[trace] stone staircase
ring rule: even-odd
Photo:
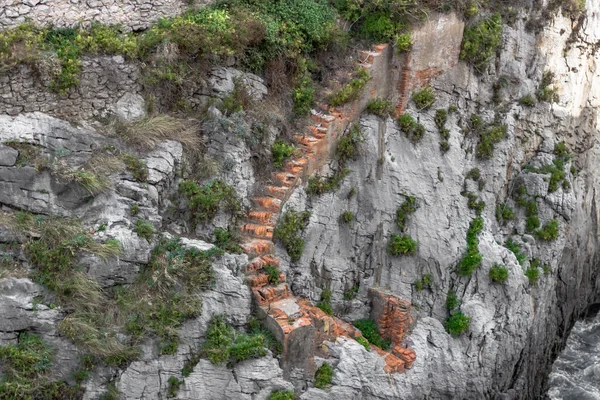
[[[325,346],[320,345],[326,340],[333,341],[340,336],[355,338],[363,335],[351,325],[337,318],[328,315],[305,299],[294,297],[287,284],[285,274],[279,273],[278,283],[274,286],[270,282],[266,267],[279,268],[280,261],[275,255],[273,235],[277,220],[283,205],[295,188],[303,182],[305,178],[322,167],[333,153],[337,140],[351,123],[357,120],[369,100],[378,96],[383,97],[388,88],[378,87],[378,75],[385,69],[390,49],[387,45],[380,45],[369,51],[363,51],[360,58],[360,67],[369,69],[372,78],[363,92],[363,98],[345,106],[339,110],[330,109],[328,113],[311,111],[312,124],[304,135],[296,135],[294,139],[299,150],[294,158],[286,162],[281,170],[272,174],[271,181],[264,185],[252,200],[252,207],[240,225],[244,252],[249,255],[250,261],[244,270],[247,275],[261,317],[269,329],[283,345],[283,366],[285,371],[297,367],[303,368],[308,377],[313,375],[316,367],[313,360],[315,355],[327,357]],[[396,308],[381,306],[381,321],[384,334],[394,334],[392,352],[386,352],[373,346],[374,350],[385,360],[385,371],[390,373],[401,372],[406,368],[410,368],[415,359],[414,351],[400,347],[411,320],[408,302],[399,308],[396,301]],[[399,313],[391,310],[406,310],[404,317]],[[395,323],[400,323],[403,327],[393,328]],[[390,299],[382,295],[378,299]]]

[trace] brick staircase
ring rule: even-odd
[[[335,317],[329,316],[306,300],[293,296],[285,280],[285,274],[279,272],[279,283],[271,285],[265,267],[270,266],[278,268],[280,261],[275,255],[273,239],[274,228],[283,205],[295,188],[303,182],[305,178],[323,166],[335,149],[336,139],[341,136],[348,126],[357,120],[369,100],[388,90],[377,86],[378,69],[383,69],[390,47],[381,44],[370,51],[362,51],[360,66],[370,70],[372,78],[363,92],[366,96],[338,110],[330,109],[328,114],[311,110],[312,124],[304,135],[298,135],[293,138],[300,150],[295,157],[285,163],[282,170],[272,174],[271,180],[252,199],[252,208],[240,225],[244,251],[251,260],[244,270],[247,275],[261,317],[269,329],[283,345],[283,370],[301,366],[309,377],[314,373],[315,367],[313,360],[315,355],[327,357],[325,346],[321,346],[324,340],[334,341],[337,336],[356,338],[362,334],[351,325]],[[414,351],[402,348],[400,344],[408,327],[394,328],[389,324],[411,324],[410,312],[406,312],[404,318],[397,312],[389,312],[393,307],[383,308],[388,310],[385,318],[380,318],[384,334],[402,334],[392,339],[394,346],[391,352],[386,352],[373,346],[374,350],[385,360],[385,371],[390,373],[401,372],[411,367],[415,357]],[[401,310],[407,310],[410,304],[406,303]]]

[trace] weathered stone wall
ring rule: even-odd
[[[82,63],[82,71],[80,75],[80,85],[72,89],[66,95],[60,95],[49,90],[45,86],[47,82],[42,78],[30,67],[22,65],[9,74],[0,77],[0,114],[16,115],[23,112],[31,112],[40,111],[56,116],[71,119],[86,119],[105,115],[110,112],[114,112],[120,99],[126,94],[138,94],[141,90],[139,67],[135,64],[127,62],[120,56],[102,56],[93,58],[83,58]]]
[[[186,7],[195,2],[182,0],[163,0],[159,1],[143,0],[8,0],[3,2],[3,6],[0,10],[0,30],[14,27],[26,21],[30,20],[39,25],[52,25],[58,27],[70,27],[81,24],[88,24],[92,22],[98,22],[111,25],[118,24],[129,30],[139,30],[144,29],[162,17],[174,16],[183,12]],[[204,4],[211,2],[202,0],[197,3]]]

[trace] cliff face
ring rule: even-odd
[[[209,221],[195,224],[188,214],[196,206],[179,187],[185,176],[204,184],[214,178],[234,188],[246,215],[240,224],[244,254],[227,248],[212,261],[214,284],[197,293],[203,307],[175,328],[180,345],[164,355],[160,333],[136,339],[141,352],[135,361],[96,367],[82,385],[82,398],[97,399],[113,384],[123,399],[177,398],[182,399],[265,399],[275,390],[295,390],[300,399],[347,399],[540,398],[551,364],[579,314],[590,304],[600,302],[598,263],[598,200],[600,104],[600,1],[587,0],[585,14],[575,20],[558,14],[535,33],[530,28],[541,15],[536,5],[523,5],[503,29],[501,46],[491,67],[481,74],[459,59],[465,23],[454,14],[433,14],[412,29],[412,49],[404,54],[384,45],[358,54],[359,65],[370,72],[370,80],[361,97],[347,105],[312,113],[313,123],[304,131],[291,134],[301,151],[270,177],[259,165],[264,153],[256,146],[256,115],[207,109],[200,138],[197,125],[167,120],[193,136],[161,137],[152,126],[144,126],[151,145],[143,146],[101,118],[115,114],[126,127],[147,113],[139,66],[118,56],[91,56],[82,60],[81,85],[63,96],[47,92],[37,72],[23,65],[0,78],[0,241],[5,262],[0,277],[0,309],[8,322],[0,327],[0,345],[16,344],[23,332],[35,332],[55,350],[55,367],[50,378],[71,381],[85,348],[67,338],[61,321],[74,312],[70,307],[54,307],[62,298],[29,279],[37,264],[30,259],[30,243],[44,236],[34,227],[23,231],[22,212],[79,219],[94,241],[120,240],[119,257],[105,259],[88,250],[77,256],[78,267],[107,294],[121,286],[133,292],[145,272],[154,268],[160,237],[182,236],[183,247],[211,252],[214,229],[232,227],[237,221],[219,205]],[[225,314],[229,324],[240,331],[252,313],[259,316],[282,345],[282,355],[271,353],[230,366],[217,365],[198,357],[212,317]],[[200,81],[186,86],[190,107],[222,103],[241,80],[256,102],[267,96],[273,82],[229,67],[215,67]],[[351,170],[336,190],[317,195],[306,185],[312,175],[330,176],[341,168],[335,147],[343,133],[356,122],[362,130],[358,154],[344,164]],[[288,210],[311,212],[301,235],[306,244],[299,259],[292,259],[280,241],[272,241],[273,228]],[[121,7],[114,20],[134,29],[146,28],[157,17],[178,14],[184,5],[167,2],[159,6],[133,3],[134,14]],[[381,97],[391,100],[398,114],[411,115],[426,133],[416,141],[394,119],[363,113],[368,100]],[[360,346],[362,334],[345,322],[371,317],[392,343],[390,352]],[[480,215],[483,223],[476,246],[483,262],[470,276],[458,272],[471,228]],[[21,14],[14,4],[3,8],[0,23],[7,28],[21,21],[17,15],[33,13],[36,24],[54,20],[41,2],[31,2]],[[419,244],[413,254],[393,256],[388,247],[392,234],[409,235]],[[471,319],[468,332],[453,337],[444,324],[458,310]],[[313,388],[314,370],[325,361],[334,367],[331,388]],[[288,128],[276,119],[262,130],[260,146],[270,147]],[[411,95],[429,85],[436,97],[431,108],[417,107]],[[79,172],[108,175],[102,191],[91,188]],[[399,227],[397,210],[410,196],[416,199],[415,209]],[[148,167],[146,179],[139,179],[139,170],[122,165],[130,153]],[[490,270],[497,265],[506,266],[509,278],[502,284],[490,279]],[[335,318],[311,306],[329,297]],[[277,264],[282,274],[275,285],[263,269]],[[152,224],[156,236],[140,234],[140,219]],[[112,170],[99,154],[122,160]],[[460,305],[447,308],[448,293],[455,293]],[[522,257],[507,248],[509,239],[521,249]],[[193,358],[196,362],[186,376],[181,371]],[[171,376],[183,379],[173,393]],[[75,2],[67,7],[100,8]],[[558,221],[558,235],[551,233],[553,220]],[[502,132],[499,138],[484,142],[494,132]],[[67,12],[58,25],[70,25]],[[115,337],[122,343],[130,340],[119,332]],[[346,223],[339,217],[349,212],[353,215]]]

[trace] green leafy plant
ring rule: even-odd
[[[530,284],[534,285],[538,282],[540,275],[540,269],[535,265],[531,265],[530,263],[530,266],[525,270],[525,274],[529,280]]]
[[[271,285],[277,285],[279,284],[280,276],[280,272],[278,268],[274,266],[271,265],[267,265],[263,267],[264,271],[266,272],[268,276],[268,280]]]
[[[499,203],[496,207],[496,211],[495,213],[496,219],[500,224],[505,225],[510,221],[514,220],[515,216],[514,210],[507,205],[506,203]]]
[[[339,163],[343,166],[350,160],[356,159],[358,155],[360,146],[364,141],[364,137],[359,124],[352,125],[347,133],[339,138],[336,148],[336,156]]]
[[[471,276],[472,274],[481,264],[483,256],[479,251],[478,246],[479,245],[478,236],[483,230],[483,218],[479,216],[471,221],[466,237],[467,237],[467,249],[465,253],[462,257],[457,267],[459,275],[464,276]]]
[[[505,247],[511,251],[515,256],[520,265],[524,265],[523,264],[527,258],[525,254],[521,251],[520,246],[510,238],[505,242]]]
[[[393,115],[395,110],[391,102],[388,100],[378,98],[376,99],[370,100],[367,104],[365,111],[372,114],[379,116],[383,118]]]
[[[410,255],[415,253],[419,244],[408,235],[400,235],[392,234],[388,242],[388,249],[389,253],[395,256],[402,255]]]
[[[527,96],[523,96],[519,101],[519,104],[528,107],[533,107],[536,105],[536,101],[534,97],[530,95],[525,95]]]
[[[396,35],[394,42],[396,49],[396,50],[399,54],[407,52],[411,49],[413,43],[412,41],[412,37],[410,32],[406,32],[398,35]]]
[[[359,336],[355,338],[357,342],[363,346],[367,351],[370,351],[370,344],[368,340],[362,336]]]
[[[300,231],[306,227],[309,221],[310,213],[305,211],[303,212],[298,212],[292,209],[287,211],[280,217],[279,222],[274,231],[274,238],[280,240],[286,249],[293,263],[299,260],[303,252],[305,243],[304,240],[298,237]]]
[[[312,80],[309,74],[303,74],[298,80],[295,87],[292,90],[292,96],[294,103],[294,110],[295,114],[300,115],[305,115],[309,113],[314,103],[314,90]]]
[[[348,174],[350,170],[344,167],[343,169],[335,171],[333,175],[327,177],[315,176],[309,178],[306,190],[306,193],[310,196],[319,196],[325,193],[334,191],[338,190],[343,180]]]
[[[471,318],[460,311],[456,311],[450,315],[445,324],[445,327],[448,333],[449,333],[453,336],[458,336],[464,333],[469,329],[470,325]]]
[[[276,168],[281,168],[284,161],[295,153],[295,147],[282,141],[278,141],[273,144],[271,150],[273,161],[273,163]]]
[[[333,369],[330,364],[325,362],[316,370],[315,377],[314,386],[322,389],[330,385],[333,377]]]
[[[352,223],[355,217],[354,218],[354,213],[350,211],[344,211],[340,216],[340,221],[341,221],[346,224],[349,225]]]
[[[285,391],[277,390],[275,391],[274,391],[269,395],[268,400],[296,400],[295,392],[291,391]]]
[[[388,350],[391,344],[391,340],[382,338],[376,323],[370,319],[362,319],[354,322],[353,325],[360,330],[363,336],[367,339],[369,343],[378,347],[384,350]]]
[[[139,182],[145,182],[148,178],[148,168],[146,164],[133,154],[127,153],[121,154],[121,156],[127,168],[132,174],[135,180]]]
[[[229,229],[222,228],[216,227],[213,232],[214,238],[214,244],[218,247],[224,251],[231,253],[240,254],[242,253],[242,248],[237,244],[233,234]]]
[[[496,282],[503,283],[508,279],[508,274],[509,272],[507,267],[499,264],[494,264],[492,268],[490,269],[489,274],[490,278],[494,281]]]
[[[333,309],[331,303],[331,298],[332,294],[331,290],[327,289],[323,289],[320,300],[317,304],[317,307],[321,309],[323,311],[328,315],[333,315]]]
[[[246,334],[236,333],[234,329],[224,321],[223,317],[217,316],[210,321],[206,334],[206,339],[202,346],[202,351],[213,364],[221,364],[228,362],[232,365],[247,359],[264,357],[267,352],[264,346],[264,337],[261,333],[255,334]]]
[[[331,94],[329,98],[329,105],[333,107],[339,106],[357,99],[371,77],[368,69],[360,68],[355,73],[356,77],[351,80],[350,82],[340,89]]]
[[[416,143],[420,141],[423,136],[426,132],[424,126],[421,124],[416,122],[412,116],[405,113],[398,117],[397,122],[400,128],[411,141],[411,142]]]
[[[185,180],[180,184],[179,189],[180,193],[184,195],[188,202],[193,222],[197,224],[205,222],[212,219],[220,209],[224,209],[232,213],[237,213],[241,208],[241,204],[237,196],[234,188],[219,180],[215,180],[201,187],[196,182],[189,180]]]
[[[551,103],[558,102],[559,98],[558,93],[558,89],[553,85],[555,80],[555,76],[554,72],[550,71],[545,71],[543,74],[542,79],[538,88],[536,95],[539,101],[547,102]]]
[[[447,294],[446,301],[446,309],[451,312],[459,307],[461,303],[456,294],[455,291],[454,291],[450,289]]]
[[[544,224],[542,228],[535,232],[535,236],[539,239],[549,241],[557,239],[559,235],[559,224],[557,219],[554,219]]]
[[[360,288],[358,284],[354,284],[352,287],[344,291],[344,300],[349,301],[349,300],[353,300],[357,296],[359,289]]]
[[[150,241],[152,240],[155,232],[154,226],[149,222],[139,219],[136,222],[134,229],[135,232],[138,236]]]
[[[465,60],[471,63],[477,72],[482,73],[485,69],[501,44],[502,43],[501,36],[503,28],[502,19],[499,13],[496,13],[472,26],[466,28],[464,32],[460,55],[460,59]]]
[[[405,200],[397,210],[396,213],[396,221],[397,225],[403,233],[406,229],[409,216],[413,214],[416,210],[418,205],[415,197],[411,196],[405,196]]]
[[[179,380],[176,376],[170,376],[168,380],[168,387],[167,391],[168,397],[176,397],[179,390],[179,388],[184,382],[183,380]]]
[[[418,292],[431,288],[432,283],[433,279],[431,274],[426,274],[419,280],[415,281],[414,286],[415,284],[415,288]]]
[[[432,88],[429,86],[417,91],[412,94],[412,99],[416,106],[420,110],[429,109],[433,105],[435,101],[435,94]]]

